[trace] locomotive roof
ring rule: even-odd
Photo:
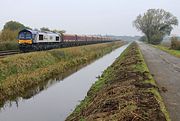
[[[20,31],[19,30],[19,34],[21,32],[31,32],[33,34],[37,34],[39,32],[34,30],[28,29],[24,29]]]
[[[48,31],[40,31],[28,29],[24,29],[22,30],[18,33],[23,32],[27,32],[27,31],[32,33],[33,34],[43,33],[46,34],[54,34],[58,35],[60,34]]]

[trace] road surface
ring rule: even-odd
[[[171,117],[172,121],[180,121],[180,58],[175,57],[169,54],[158,49],[143,43],[138,43],[147,64],[151,73],[156,81],[160,90],[161,90],[161,94],[164,100],[166,106],[170,114],[170,119]]]

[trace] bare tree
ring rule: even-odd
[[[173,26],[178,25],[178,21],[176,17],[171,14],[170,12],[166,12],[165,10],[161,9],[149,9],[147,12],[142,15],[137,16],[136,20],[133,23],[133,25],[138,29],[136,30],[143,31],[141,32],[145,34],[146,38],[147,36],[148,43],[155,44],[159,44],[163,39],[165,35],[169,35],[171,32],[173,28]]]

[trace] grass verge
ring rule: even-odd
[[[179,58],[180,58],[180,50],[175,50],[171,49],[168,47],[166,47],[162,45],[153,45],[153,47],[157,48],[166,52],[170,54]]]
[[[87,94],[85,98],[76,108],[70,116],[66,119],[67,121],[82,120],[92,121],[101,120],[109,121],[110,120],[127,121],[131,120],[136,121],[142,121],[146,120],[157,121],[170,121],[169,115],[165,107],[162,99],[158,91],[158,87],[157,87],[155,82],[150,74],[148,69],[145,63],[141,53],[136,43],[134,43],[129,46],[113,64],[105,70],[99,80],[95,82],[90,89]]]
[[[123,45],[125,43],[121,42],[111,42],[113,43],[108,43],[91,45],[75,47],[70,48],[56,49],[48,51],[36,52],[21,54],[14,55],[6,57],[7,58],[0,59],[0,105],[3,105],[6,100],[13,100],[17,97],[23,97],[23,96],[27,90],[31,88],[38,85],[47,80],[56,76],[60,76],[69,71],[79,67],[92,61],[102,56]]]

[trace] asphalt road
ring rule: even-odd
[[[147,64],[151,73],[156,81],[160,90],[161,90],[161,94],[164,100],[166,106],[170,114],[170,119],[171,117],[172,121],[180,121],[180,58],[175,57],[169,54],[158,49],[143,43],[138,43]]]

